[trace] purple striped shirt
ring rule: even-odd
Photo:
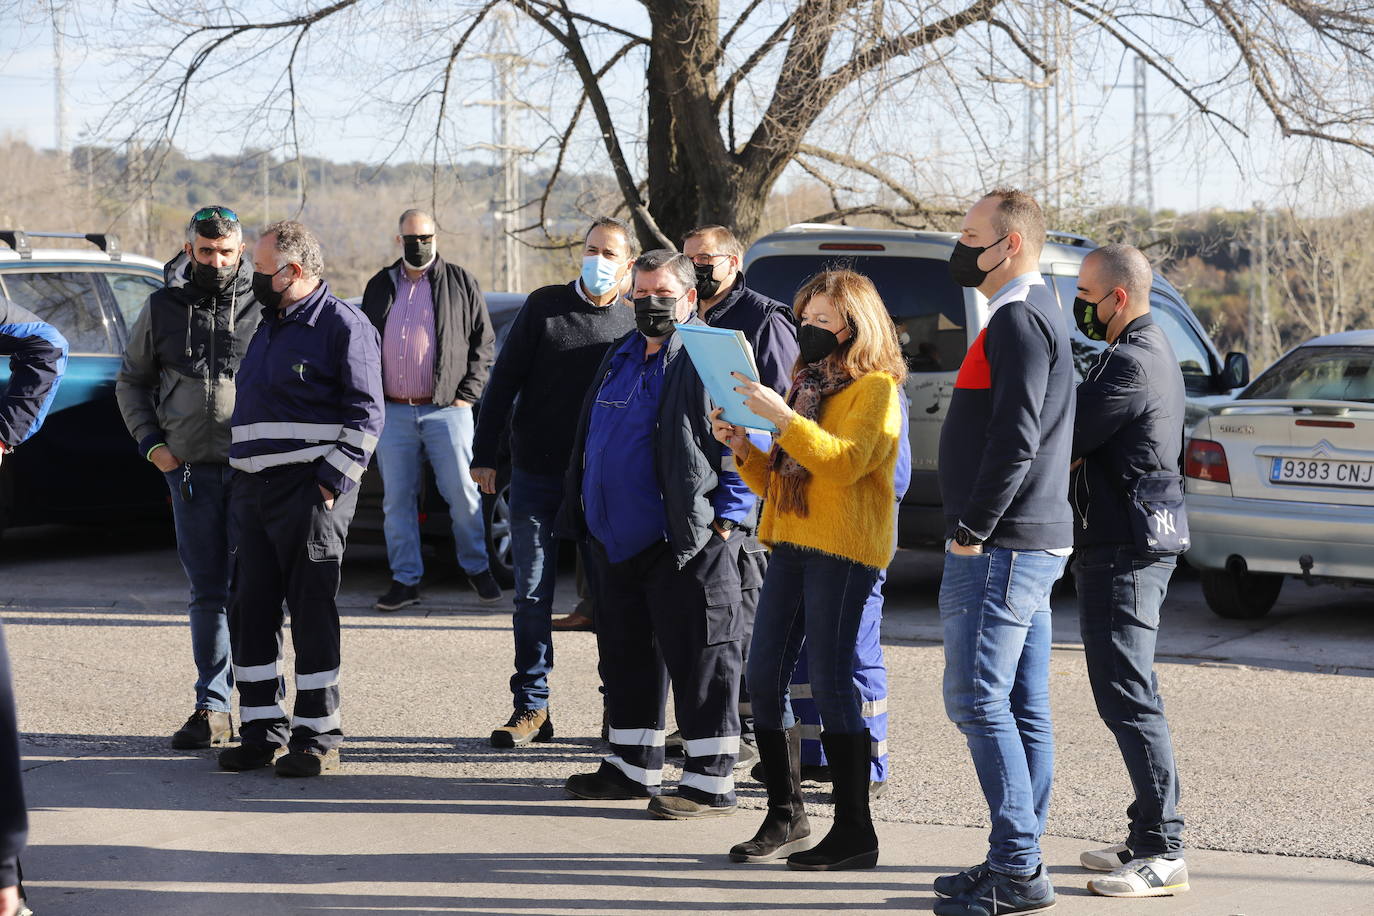
[[[402,267],[393,272],[395,298],[387,317],[382,338],[382,364],[384,393],[387,398],[431,401],[434,394],[434,356],[436,337],[433,301],[428,270],[418,280],[412,281]]]

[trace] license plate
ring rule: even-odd
[[[1315,459],[1273,458],[1269,481],[1276,483],[1374,489],[1374,463]]]

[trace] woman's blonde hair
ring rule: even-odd
[[[852,336],[827,358],[832,364],[856,379],[873,372],[887,372],[899,386],[906,380],[907,368],[900,346],[895,326],[871,280],[862,274],[846,269],[826,270],[812,277],[797,292],[794,301],[794,314],[799,325],[806,305],[817,293],[826,295],[839,316],[851,330]],[[800,357],[793,369],[794,374],[804,365]]]

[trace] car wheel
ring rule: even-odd
[[[503,588],[511,588],[514,582],[511,539],[510,486],[508,480],[501,480],[495,494],[483,496],[487,552],[491,572]]]
[[[1199,573],[1204,597],[1210,609],[1218,616],[1229,619],[1255,619],[1263,617],[1271,610],[1279,595],[1284,577],[1279,574],[1244,572],[1234,572],[1226,570],[1204,570]]]

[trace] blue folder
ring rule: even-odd
[[[733,389],[740,383],[730,373],[736,372],[757,382],[760,377],[752,350],[743,332],[700,325],[678,324],[676,329],[699,375],[716,405],[724,408],[723,418],[734,425],[767,432],[777,432],[777,426],[749,410],[744,404],[744,397]]]

